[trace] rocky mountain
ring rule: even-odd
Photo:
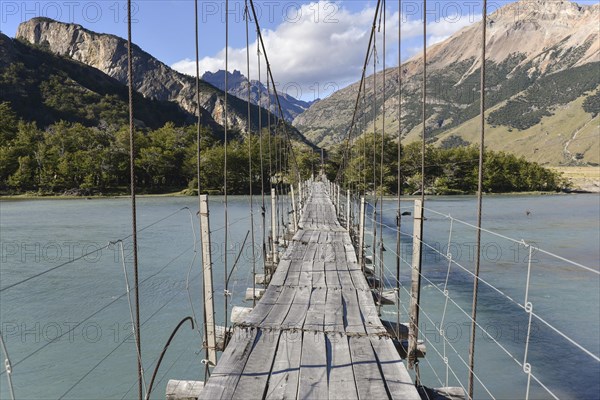
[[[567,0],[522,0],[506,5],[489,16],[487,29],[486,88],[488,133],[486,143],[493,149],[510,151],[539,162],[553,164],[600,163],[600,135],[598,117],[600,82],[600,4],[585,7]],[[480,44],[482,21],[462,29],[446,40],[430,47],[427,54],[428,88],[426,135],[430,143],[448,147],[476,142],[478,130],[476,120],[479,113]],[[342,141],[350,124],[359,84],[356,83],[315,104],[294,120],[294,124],[309,139],[322,146],[331,146]],[[407,142],[418,140],[420,134],[423,58],[419,53],[401,66],[402,96],[402,138]],[[377,86],[374,91],[372,76],[367,79],[364,105],[361,109],[359,128],[364,132],[371,130],[376,110],[379,129],[383,125],[382,118],[383,79],[381,71],[377,76]],[[398,104],[399,80],[398,67],[386,70],[386,132],[398,135]],[[373,109],[374,92],[377,94],[377,109]]]
[[[127,84],[127,41],[114,35],[97,33],[86,29],[80,25],[59,22],[46,18],[34,18],[19,25],[16,38],[48,50],[55,54],[67,57],[97,69],[122,83]],[[190,114],[195,114],[197,109],[195,84],[195,78],[175,71],[134,44],[133,51],[134,88],[146,98],[161,101],[174,101]],[[200,108],[204,110],[220,125],[224,125],[224,92],[201,80]],[[228,126],[233,130],[244,132],[247,126],[247,105],[245,101],[229,95],[228,100],[229,110],[227,117]],[[251,129],[258,129],[258,106],[251,105]],[[301,141],[307,142],[300,133],[292,128],[290,133]],[[263,126],[266,126],[268,112],[262,112]]]
[[[256,80],[250,80],[250,99],[252,104],[259,105],[263,108],[268,109],[274,114],[278,116],[279,112],[275,95],[272,93],[268,96],[268,91],[265,85]],[[280,100],[284,118],[291,123],[295,117],[308,109],[313,102],[307,102],[297,99],[286,93],[278,93]],[[228,93],[229,93],[243,100],[248,99],[248,80],[240,71],[234,70],[233,73],[228,73]],[[225,70],[220,70],[216,72],[205,72],[201,79],[222,90],[225,90]]]
[[[12,39],[0,32],[0,102],[9,102],[12,110],[23,120],[36,122],[39,127],[43,128],[61,120],[81,123],[87,126],[107,126],[114,125],[118,127],[128,124],[128,90],[125,85],[96,69],[64,57],[59,56],[32,45]],[[137,125],[154,129],[163,126],[167,121],[182,125],[195,123],[195,117],[180,107],[176,103],[149,99],[135,92],[134,105],[134,113]],[[203,118],[205,125],[217,132],[221,129],[208,113],[204,113]]]

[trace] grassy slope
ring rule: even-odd
[[[579,130],[576,139],[571,142],[568,150],[573,154],[581,152],[584,156],[583,161],[590,163],[600,163],[600,115],[593,119],[591,114],[585,112],[582,107],[583,100],[587,96],[583,96],[555,110],[553,115],[542,119],[541,123],[522,131],[515,129],[509,132],[509,127],[503,126],[491,126],[486,123],[486,146],[491,149],[509,152],[524,157],[528,160],[547,165],[560,165],[565,163],[563,152],[565,143]],[[479,117],[476,117],[458,126],[441,134],[437,143],[450,136],[458,136],[472,143],[479,143]],[[422,126],[416,126],[403,140],[407,143],[420,140]],[[503,106],[504,102],[490,109],[486,114]]]

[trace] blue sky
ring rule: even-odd
[[[359,79],[376,1],[324,1],[255,0],[275,78],[280,89],[309,101],[326,95]],[[165,63],[183,72],[193,72],[194,44],[194,2],[190,0],[136,0],[134,4],[133,39],[139,46]],[[35,16],[44,16],[66,22],[76,22],[93,31],[126,36],[126,19],[125,0],[74,1],[70,0],[40,1],[1,0],[0,5],[0,30],[10,36],[14,36],[19,23]],[[428,5],[428,43],[439,42],[458,30],[480,19],[482,2],[478,0],[429,0]],[[225,2],[221,1],[199,0],[201,26],[200,31],[202,70],[224,69],[225,28],[224,24]],[[402,0],[402,59],[407,59],[422,49],[422,0]],[[243,19],[244,1],[230,0],[230,70],[239,69],[246,75],[245,24]],[[387,66],[397,65],[398,0],[387,0]],[[257,79],[255,32],[251,24],[250,42],[252,66],[250,73],[252,79]],[[502,0],[488,0],[489,13],[511,1]],[[379,35],[379,68],[382,67],[381,35]],[[581,4],[595,4],[598,0],[578,1]]]

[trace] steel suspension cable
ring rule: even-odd
[[[249,194],[251,237],[252,259],[252,283],[253,293],[252,297],[253,301],[253,308],[256,304],[256,268],[255,245],[254,218],[253,181],[252,148],[251,125],[251,102],[250,63],[249,34],[249,18],[248,1],[246,0],[244,13],[246,22],[245,24],[246,32],[246,48],[247,76],[247,87],[248,93],[247,104],[248,122],[247,131],[248,153]],[[260,101],[259,103],[259,111],[260,109]]]
[[[383,256],[384,252],[383,234],[383,193],[384,189],[383,185],[384,179],[384,150],[385,128],[385,115],[386,109],[385,105],[386,97],[385,93],[386,81],[386,1],[383,0],[382,16],[383,20],[383,53],[382,60],[383,64],[382,79],[383,88],[382,93],[382,124],[381,137],[380,160],[380,181],[379,204],[380,209],[379,216],[379,246],[380,278],[380,308],[382,300],[385,274],[384,276]]]
[[[421,153],[421,205],[419,215],[414,217],[423,221],[424,217],[425,187],[425,162],[426,140],[426,102],[427,98],[426,94],[427,88],[427,0],[423,0],[423,63],[422,86],[422,130]],[[418,340],[419,334],[419,323],[422,265],[423,246],[419,246],[419,253],[417,270],[418,270],[416,285],[416,293],[411,294],[414,298],[414,315],[411,322],[411,326],[413,331],[414,343]],[[418,360],[415,354],[409,354],[409,365],[413,365],[416,373],[415,384],[421,386]],[[423,236],[423,224],[419,223],[418,237],[422,240]],[[416,349],[413,346],[409,351],[413,353]]]
[[[402,218],[401,206],[402,184],[401,155],[402,157],[402,142],[401,138],[402,132],[402,79],[401,74],[402,70],[401,63],[401,39],[402,41],[401,26],[402,19],[401,12],[401,0],[398,0],[398,87],[398,132],[397,155],[397,211],[396,220],[397,224],[396,251],[396,280],[397,302],[397,330],[396,334],[398,339],[400,336],[400,314],[401,310],[400,299],[400,277],[401,255],[401,234],[400,234]]]
[[[262,239],[263,281],[265,283],[266,275],[265,271],[266,251],[266,216],[265,199],[264,166],[262,120],[262,91],[261,62],[261,57],[260,46],[258,40],[258,33],[256,34],[257,46],[257,58],[259,97],[259,141],[260,167],[261,191],[261,197]],[[267,117],[269,122],[269,132],[270,130],[270,101],[268,101]]]
[[[295,175],[299,178],[299,170],[294,150],[292,146],[291,141],[287,129],[287,125],[285,122],[283,110],[279,96],[277,90],[268,58],[266,49],[262,35],[253,0],[248,0],[250,1],[250,5],[254,19],[256,25],[258,37],[259,42],[263,51],[267,68],[267,79],[270,78],[273,85],[273,90],[276,98],[280,119],[283,123],[283,127],[285,136],[285,140],[289,143],[294,167],[295,171]]]
[[[134,286],[135,308],[135,332],[137,353],[138,397],[141,400],[143,397],[141,347],[140,322],[139,280],[138,250],[137,237],[136,189],[135,164],[136,151],[135,142],[133,103],[133,67],[132,44],[132,23],[131,0],[127,0],[127,15],[128,47],[127,51],[128,65],[127,73],[128,79],[129,119],[130,157],[130,175],[131,197],[132,223],[133,259],[134,269]]]
[[[486,54],[487,6],[487,0],[483,0],[482,21],[482,35],[480,87],[480,139],[479,156],[478,179],[477,206],[476,258],[475,261],[475,275],[473,285],[472,314],[471,319],[472,319],[470,336],[469,353],[469,368],[468,395],[471,400],[473,398],[474,386],[475,340],[479,276],[480,272],[481,250],[482,203],[483,191],[484,146],[485,130],[485,82],[486,70],[485,66]]]
[[[225,0],[225,39],[226,43],[225,50],[225,65],[224,98],[224,165],[223,169],[224,191],[224,224],[225,228],[224,239],[224,277],[225,282],[224,287],[224,331],[226,335],[228,324],[228,298],[229,294],[228,287],[228,224],[228,187],[227,183],[228,173],[227,163],[228,141],[228,78],[229,22],[229,1]]]
[[[368,45],[363,66],[359,88],[356,100],[352,118],[348,131],[348,136],[346,139],[346,145],[344,151],[344,158],[348,156],[349,138],[354,127],[356,122],[361,93],[362,92],[364,96],[364,91],[366,91],[366,73],[368,66],[372,47],[376,32],[377,24],[377,18],[379,14],[379,10],[381,5],[381,0],[378,0],[376,6],[374,17],[373,21]],[[338,178],[341,173],[341,170],[338,170]]]
[[[198,206],[200,210],[201,198],[201,120],[200,97],[200,78],[199,55],[199,34],[198,11],[198,0],[195,0],[194,4],[195,18],[195,52],[196,82],[197,121],[196,154],[196,160],[197,166],[196,170],[198,190],[197,196]],[[205,306],[204,308],[203,317],[203,332],[207,332],[207,319]],[[209,359],[209,349],[204,337],[203,340],[203,347],[205,351],[205,359]],[[206,299],[206,294],[204,282],[204,274],[201,276],[202,298]],[[208,364],[205,365],[205,381],[207,380],[209,371]],[[202,253],[200,259],[200,264],[202,268],[204,255]],[[199,226],[202,225],[200,213],[198,213]]]

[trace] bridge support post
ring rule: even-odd
[[[365,200],[364,196],[362,196],[360,202],[359,228],[359,234],[358,241],[359,239],[358,248],[358,260],[361,266],[362,271],[364,272],[364,241],[365,219]]]
[[[341,189],[339,185],[337,183],[336,186],[336,204],[337,216],[339,220],[341,210],[340,209],[340,195]]]
[[[278,265],[278,236],[277,225],[276,206],[277,208],[276,201],[276,195],[275,188],[271,188],[271,225],[272,247],[272,260],[274,268]]]
[[[351,200],[350,191],[348,188],[346,195],[346,228],[350,234],[352,225],[351,222]]]
[[[303,192],[303,188],[302,181],[299,181],[298,184],[298,196],[299,202],[298,206],[299,210],[302,210],[303,208],[304,203]]]
[[[292,226],[293,226],[294,233],[298,230],[297,223],[297,213],[295,195],[294,190],[294,186],[292,183],[291,187],[291,191],[292,211],[292,216],[293,222]]]
[[[216,347],[216,339],[214,315],[214,301],[213,290],[212,267],[212,261],[210,245],[211,244],[209,222],[209,218],[208,195],[201,195],[199,209],[201,236],[203,274],[204,288],[203,292],[204,296],[204,309],[206,324],[205,341],[204,346],[206,346],[208,359],[209,364],[205,367],[215,366],[217,362]]]
[[[411,369],[415,367],[417,360],[417,351],[419,327],[420,290],[421,288],[421,273],[422,239],[423,229],[422,225],[423,221],[423,212],[421,200],[415,200],[414,207],[413,245],[412,264],[411,271],[411,291],[410,314],[409,337],[409,345],[407,354],[408,362],[408,367]]]

